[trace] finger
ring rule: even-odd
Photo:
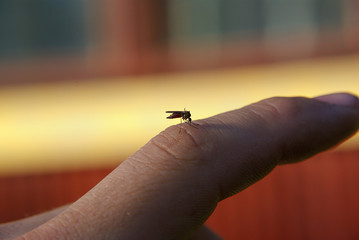
[[[69,206],[67,205],[66,205],[41,214],[40,214],[16,221],[11,222],[3,224],[0,224],[0,239],[4,240],[7,239],[13,239],[18,236],[30,231],[48,221],[62,212]]]
[[[46,232],[49,237],[61,234],[63,238],[70,237],[76,239],[184,239],[192,234],[209,216],[219,201],[247,187],[270,172],[277,164],[298,161],[337,144],[357,131],[359,123],[358,99],[348,94],[340,94],[345,101],[334,102],[339,95],[333,95],[324,99],[290,98],[274,98],[265,100],[240,109],[195,122],[196,128],[186,124],[170,127],[158,135],[123,163],[91,191],[56,218],[31,232],[26,236],[37,236]]]

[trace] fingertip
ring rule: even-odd
[[[353,94],[347,93],[333,93],[331,94],[323,95],[315,97],[314,99],[327,103],[340,106],[349,107],[357,109],[359,112],[359,100],[357,96]]]

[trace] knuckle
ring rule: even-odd
[[[149,142],[152,144],[164,155],[171,158],[179,161],[200,162],[204,157],[207,149],[206,142],[206,132],[202,129],[196,129],[186,124],[185,126],[177,125],[169,127],[154,138]]]
[[[254,111],[259,117],[266,122],[279,121],[288,120],[296,118],[302,110],[301,101],[302,98],[298,97],[291,98],[279,97],[275,97],[263,100],[256,104],[255,103]]]

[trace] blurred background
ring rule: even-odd
[[[0,5],[0,222],[18,219],[74,201],[92,187],[125,159],[167,126],[179,123],[178,119],[167,120],[165,111],[186,109],[191,111],[194,120],[243,106],[267,97],[300,95],[310,97],[335,91],[359,92],[359,0],[353,0],[135,0],[31,0],[1,0]],[[317,156],[311,161],[277,168],[272,174],[239,195],[222,202],[207,223],[227,239],[319,239],[359,239],[359,189],[359,141],[357,136],[335,150]]]

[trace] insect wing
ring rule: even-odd
[[[184,113],[186,111],[166,111],[166,113]]]
[[[171,112],[165,112],[168,113],[173,113],[171,115],[167,117],[167,119],[180,118],[182,118],[183,114],[183,113],[178,111],[175,111]]]

